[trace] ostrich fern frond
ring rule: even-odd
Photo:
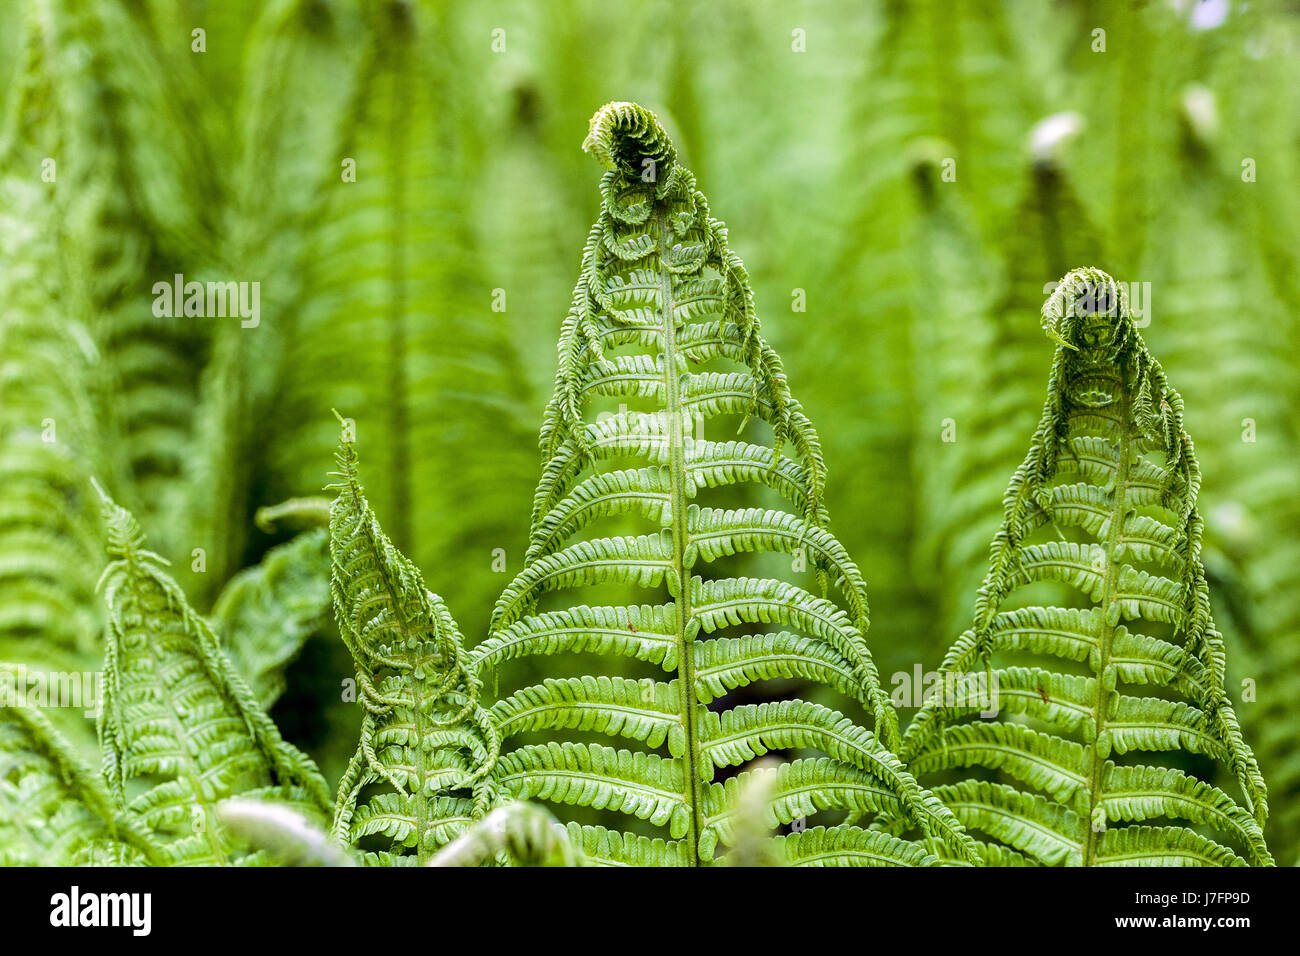
[[[323,778],[308,758],[284,740],[220,649],[210,625],[190,608],[178,586],[164,571],[161,558],[144,548],[144,537],[134,516],[104,496],[103,512],[111,561],[99,583],[107,610],[106,651],[100,725],[105,775],[112,796],[153,831],[167,860],[173,864],[259,862],[258,857],[245,857],[225,832],[215,812],[218,803],[231,795],[268,798],[299,805],[318,816],[329,811],[329,796]]]
[[[365,498],[357,473],[357,458],[351,441],[343,440],[339,455],[338,494],[331,511],[332,592],[338,626],[356,664],[357,700],[364,709],[359,746],[340,783],[332,832],[341,842],[354,843],[379,833],[391,840],[390,862],[421,863],[492,806],[496,797],[492,774],[499,747],[496,727],[477,699],[481,687],[464,653],[462,637],[444,602],[426,589],[419,571],[388,539]],[[362,796],[367,786],[384,783],[386,791]]]
[[[354,68],[356,89],[337,143],[328,144],[332,172],[304,229],[303,259],[293,273],[301,296],[277,323],[284,347],[284,372],[276,388],[271,443],[257,433],[252,439],[267,446],[267,469],[276,495],[303,494],[319,486],[320,462],[333,450],[336,434],[320,409],[345,408],[366,426],[369,500],[381,514],[391,541],[420,566],[430,567],[452,553],[464,555],[460,572],[443,586],[448,600],[481,629],[501,580],[492,569],[493,551],[523,534],[523,516],[511,505],[530,488],[531,468],[526,380],[508,312],[494,311],[491,295],[501,280],[476,253],[470,200],[478,156],[478,116],[464,109],[462,87],[473,87],[458,61],[460,43],[448,44],[463,15],[454,5],[361,4],[348,0],[333,13],[339,24],[329,38],[346,57],[355,46],[367,52]],[[338,69],[326,61],[315,66],[325,81]],[[285,151],[300,154],[300,144],[288,139]],[[355,164],[346,180],[342,163]],[[346,21],[340,13],[360,7]]]
[[[75,304],[56,289],[60,253],[44,212],[48,196],[42,185],[4,174],[0,179],[0,295],[0,489],[0,658],[34,665],[39,659],[74,671],[97,650],[99,626],[94,597],[95,578],[103,562],[96,511],[87,492],[88,471],[100,458],[93,397],[84,386],[93,380],[97,353],[86,326],[76,319]]]
[[[1238,708],[1276,807],[1267,824],[1270,842],[1289,863],[1300,846],[1300,759],[1296,759],[1294,711],[1300,696],[1300,499],[1300,420],[1294,404],[1300,385],[1286,303],[1274,295],[1256,245],[1258,238],[1233,218],[1240,199],[1232,181],[1220,176],[1224,150],[1209,128],[1196,124],[1191,93],[1184,104],[1184,143],[1177,160],[1189,200],[1168,210],[1159,231],[1168,238],[1151,250],[1141,275],[1162,276],[1159,321],[1152,332],[1162,334],[1162,355],[1189,393],[1222,395],[1222,400],[1188,410],[1201,457],[1216,466],[1201,503],[1208,520],[1206,562],[1210,577],[1237,584],[1239,600],[1227,603],[1219,620],[1234,654],[1230,677],[1250,679],[1259,686]],[[1237,314],[1254,316],[1250,322],[1228,321]]]
[[[246,547],[250,513],[258,503],[249,498],[255,475],[272,468],[277,449],[299,450],[277,429],[281,420],[302,421],[288,400],[290,373],[303,363],[294,346],[323,338],[298,326],[298,318],[322,293],[308,288],[310,269],[320,256],[315,244],[321,225],[334,219],[326,206],[340,184],[339,159],[347,155],[366,90],[363,73],[374,55],[368,43],[356,42],[364,23],[358,0],[277,0],[247,12],[250,21],[237,116],[238,147],[226,176],[235,184],[225,218],[226,242],[221,251],[230,276],[259,282],[261,319],[256,329],[243,329],[240,322],[217,322],[209,360],[201,380],[193,443],[187,461],[188,506],[183,516],[184,539],[204,544],[207,561],[205,573],[189,576],[186,566],[177,571],[188,592],[211,601],[214,587],[235,572]],[[314,491],[320,463],[331,444],[328,440],[311,455]],[[315,377],[323,382],[338,377],[332,372]],[[306,490],[292,487],[282,497]]]
[[[930,699],[909,727],[901,754],[918,777],[963,768],[1001,771],[1003,779],[974,777],[933,787],[966,826],[994,840],[990,860],[1082,865],[1271,864],[1260,827],[1267,814],[1265,788],[1224,688],[1225,653],[1214,624],[1201,556],[1203,522],[1196,503],[1202,475],[1183,423],[1183,403],[1133,326],[1124,289],[1105,274],[1091,269],[1069,273],[1042,309],[1044,329],[1058,344],[1043,415],[1026,458],[1011,480],[1004,503],[1005,521],[993,541],[988,574],[977,595],[974,623],[949,650],[941,672],[950,691]],[[1226,793],[1174,765],[1174,755],[1193,753],[1224,766],[1236,780],[1245,808]],[[999,719],[969,720],[988,705],[972,690],[986,673]],[[1053,584],[1069,586],[1079,597],[1068,606],[1038,606]],[[1131,688],[1148,688],[1152,696],[1137,696]]]
[[[982,314],[972,320],[985,328],[981,352],[968,351],[963,364],[977,385],[963,389],[962,400],[950,413],[959,428],[958,441],[936,449],[948,458],[945,486],[920,501],[919,542],[925,559],[938,566],[942,605],[941,627],[947,635],[959,630],[967,619],[966,594],[979,583],[978,571],[989,537],[999,525],[997,502],[1007,474],[1021,457],[1024,431],[1041,405],[1037,371],[1050,353],[1037,329],[1022,320],[1024,314],[1039,307],[1045,277],[1066,273],[1074,262],[1097,260],[1098,246],[1095,229],[1071,171],[1062,160],[1067,136],[1063,134],[1053,150],[1024,164],[1020,197],[1013,217],[1008,217],[996,301],[981,305]],[[1068,126],[1063,117],[1047,118],[1034,127],[1037,134]]]
[[[811,750],[825,755],[788,764],[776,793],[773,824],[784,824],[828,808],[864,815],[886,806],[914,821],[927,842],[923,848],[844,823],[825,837],[780,837],[795,844],[816,842],[850,857],[869,849],[873,862],[911,863],[974,858],[970,840],[945,810],[916,784],[888,748],[897,741],[897,723],[865,643],[869,609],[861,573],[829,530],[822,498],[825,470],[816,433],[790,392],[779,359],[761,336],[747,272],[655,117],[637,104],[611,103],[594,114],[584,148],[605,166],[600,214],[588,237],[573,303],[561,334],[556,388],[542,427],[543,475],[537,488],[526,564],[496,602],[489,638],[473,652],[473,666],[486,673],[522,656],[590,653],[648,662],[675,676],[668,682],[597,674],[523,687],[497,701],[491,713],[504,741],[535,731],[589,732],[645,744],[645,751],[549,738],[502,753],[496,780],[516,797],[618,812],[651,823],[667,841],[593,825],[577,829],[584,856],[611,863],[699,865],[730,839],[736,786],[713,782],[717,773],[773,750]],[[834,583],[840,603],[780,580],[705,574],[706,566],[749,551],[807,555],[824,580]],[[800,677],[826,685],[875,720],[875,734],[827,706],[796,700],[729,707],[727,691],[772,677]],[[745,483],[767,486],[791,511],[700,506],[692,500]],[[667,591],[668,603],[630,606],[571,604],[566,592],[613,586]],[[770,425],[771,444],[703,440],[695,426],[728,418]],[[562,610],[538,610],[541,598],[566,591]],[[593,536],[603,522],[640,533]],[[601,400],[624,402],[617,414],[599,415]]]

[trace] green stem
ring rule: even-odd
[[[1130,399],[1126,371],[1121,373],[1118,420],[1121,425],[1117,469],[1108,533],[1105,545],[1106,575],[1100,604],[1105,615],[1099,643],[1099,663],[1096,674],[1097,690],[1094,706],[1095,736],[1093,740],[1093,757],[1089,780],[1089,805],[1086,836],[1081,861],[1083,866],[1092,866],[1095,859],[1099,837],[1094,816],[1102,797],[1102,781],[1107,761],[1098,745],[1106,728],[1106,715],[1111,695],[1106,688],[1105,675],[1108,666],[1115,629],[1112,614],[1118,588],[1119,564],[1116,559],[1121,545],[1127,505],[1127,489],[1132,451],[1132,440],[1128,423],[1130,419]]]
[[[678,595],[675,602],[680,716],[686,735],[686,774],[683,796],[691,810],[688,838],[690,857],[694,865],[699,865],[700,811],[702,804],[702,790],[698,765],[698,733],[696,722],[694,645],[685,634],[691,615],[690,592],[691,576],[684,560],[688,539],[684,427],[675,336],[674,303],[671,274],[661,265],[659,269],[663,331],[663,348],[667,425],[669,431],[673,554],[672,574],[676,576]],[[666,213],[661,208],[656,217],[659,234],[660,261],[668,253],[667,243],[670,230]]]

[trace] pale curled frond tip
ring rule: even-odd
[[[499,806],[467,828],[454,840],[441,849],[426,865],[434,867],[458,867],[483,865],[495,859],[505,859],[513,865],[532,866],[581,866],[586,862],[573,844],[570,832],[542,807],[522,801],[509,801]]]
[[[337,491],[351,486],[359,495],[362,491],[358,475],[358,458],[355,448],[355,436],[349,426],[351,420],[346,418],[335,408],[330,409],[340,426],[339,441],[334,457],[339,469],[330,473],[328,477],[340,479],[336,482],[327,483],[323,488],[327,491]]]
[[[603,106],[591,117],[588,136],[583,143],[583,151],[592,154],[604,167],[628,174],[642,175],[644,160],[654,161],[658,177],[663,177],[676,161],[676,150],[654,113],[635,103],[616,100]]]
[[[1128,340],[1132,325],[1127,295],[1123,286],[1104,271],[1091,267],[1073,269],[1061,279],[1042,307],[1041,324],[1048,337],[1062,346],[1076,351],[1083,349],[1092,350],[1109,346],[1119,347]]]
[[[230,798],[217,805],[217,817],[236,836],[257,849],[265,850],[280,864],[292,866],[349,867],[357,865],[352,857],[315,823],[293,808],[280,803],[250,798]]]
[[[1084,131],[1086,121],[1080,113],[1073,111],[1066,111],[1049,115],[1037,123],[1031,131],[1028,146],[1031,158],[1039,166],[1053,166],[1059,163],[1064,150]]]

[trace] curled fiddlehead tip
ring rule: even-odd
[[[328,526],[331,501],[326,498],[317,496],[291,498],[274,505],[263,506],[257,509],[254,516],[254,522],[257,528],[267,534],[274,533],[282,522],[292,528]]]
[[[1192,84],[1184,89],[1182,96],[1181,109],[1182,120],[1195,145],[1201,147],[1208,147],[1216,139],[1220,126],[1217,102],[1213,92],[1201,84]]]
[[[1077,351],[1099,349],[1128,341],[1131,324],[1128,299],[1123,286],[1106,273],[1096,268],[1079,268],[1066,273],[1042,307],[1041,321],[1047,336],[1066,348]]]
[[[294,808],[260,799],[234,797],[223,801],[217,806],[217,816],[230,831],[256,849],[266,850],[278,863],[294,866],[351,867],[357,863],[348,852],[337,844],[315,823]]]
[[[589,132],[583,144],[583,151],[592,154],[603,166],[630,176],[642,176],[648,168],[647,161],[654,163],[654,178],[664,178],[675,162],[676,150],[655,114],[636,103],[617,101],[602,106],[590,119]]]

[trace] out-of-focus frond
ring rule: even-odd
[[[100,775],[83,764],[79,756],[42,713],[27,701],[13,699],[26,675],[23,668],[0,663],[0,865],[45,866],[90,863],[125,864],[135,862],[161,863],[165,856],[138,822],[113,808]]]
[[[271,550],[258,565],[241,571],[224,588],[215,605],[212,616],[226,653],[244,678],[261,707],[268,710],[284,691],[286,669],[312,635],[319,629],[330,607],[328,531],[315,528]]]

